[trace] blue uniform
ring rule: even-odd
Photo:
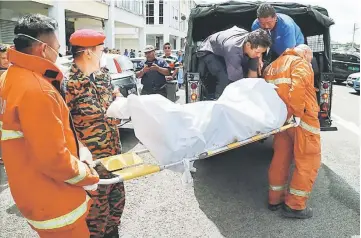
[[[149,71],[145,73],[144,74],[141,80],[142,86],[143,84],[142,94],[158,94],[166,95],[166,87],[165,89],[166,83],[166,79],[164,75],[156,71]],[[163,59],[159,58],[157,58],[152,62],[150,62],[146,60],[139,63],[138,68],[142,68],[146,65],[150,65],[154,63],[155,64],[162,68],[167,68],[170,70],[168,63]]]
[[[292,48],[300,44],[304,44],[304,37],[299,26],[295,23],[293,19],[285,14],[277,13],[277,22],[274,28],[271,32],[272,43],[271,50],[279,55],[280,55],[288,48]],[[259,20],[257,18],[252,25],[252,31],[256,30],[260,28]]]

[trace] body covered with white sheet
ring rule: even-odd
[[[185,158],[191,158],[205,151],[218,148],[235,141],[241,141],[261,133],[266,133],[284,125],[287,115],[287,108],[283,102],[276,93],[274,85],[266,83],[263,79],[242,79],[227,86],[222,95],[218,101],[205,101],[182,105],[174,103],[159,95],[152,95],[140,96],[130,95],[127,101],[127,105],[134,127],[136,137],[140,140],[157,160],[162,164],[168,164],[180,161]],[[116,117],[115,112],[111,116]]]

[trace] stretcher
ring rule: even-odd
[[[295,122],[292,122],[283,126],[279,128],[263,134],[259,134],[247,139],[242,141],[238,141],[222,146],[221,147],[211,151],[206,151],[192,158],[185,158],[178,162],[170,164],[164,165],[153,164],[145,163],[139,155],[150,151],[145,150],[134,152],[130,152],[114,156],[104,158],[94,161],[93,167],[101,164],[108,171],[112,173],[116,177],[108,179],[100,179],[98,184],[107,185],[127,181],[145,176],[165,170],[170,168],[174,166],[178,166],[184,164],[186,160],[186,162],[192,162],[208,158],[212,156],[220,154],[240,147],[266,138],[270,136],[284,131],[295,126]]]

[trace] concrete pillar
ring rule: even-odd
[[[108,20],[105,20],[105,31],[106,37],[105,46],[111,48],[115,48],[115,29],[114,10],[114,0],[110,0],[109,2],[108,15]]]
[[[61,48],[60,46],[59,53],[60,53],[65,55],[66,51],[66,42],[65,15],[65,10],[63,6],[62,1],[54,1],[53,6],[49,8],[48,15],[49,13],[49,17],[53,18],[57,21],[58,25],[58,30],[57,28],[56,35],[57,35]]]
[[[154,0],[154,25],[159,25],[159,0]]]
[[[170,20],[172,12],[171,1],[164,1],[163,4],[163,10],[164,8],[163,13],[164,17],[163,18],[163,23],[164,29],[166,29],[171,26],[171,22]]]
[[[181,47],[181,37],[177,36],[179,37],[176,37],[176,45],[174,49],[177,50],[181,49],[182,45]]]
[[[138,41],[139,43],[138,48],[139,50],[143,51],[146,45],[146,35],[144,29],[145,28],[138,28],[138,37],[139,41]]]
[[[166,42],[170,42],[171,44],[170,39],[170,34],[168,33],[164,33],[163,36],[163,44],[168,43]],[[163,46],[162,44],[161,47]]]

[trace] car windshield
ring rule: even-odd
[[[112,84],[115,86],[119,87],[129,85],[135,84],[135,82],[132,77],[133,76],[128,76],[126,77],[121,77],[112,79]]]

